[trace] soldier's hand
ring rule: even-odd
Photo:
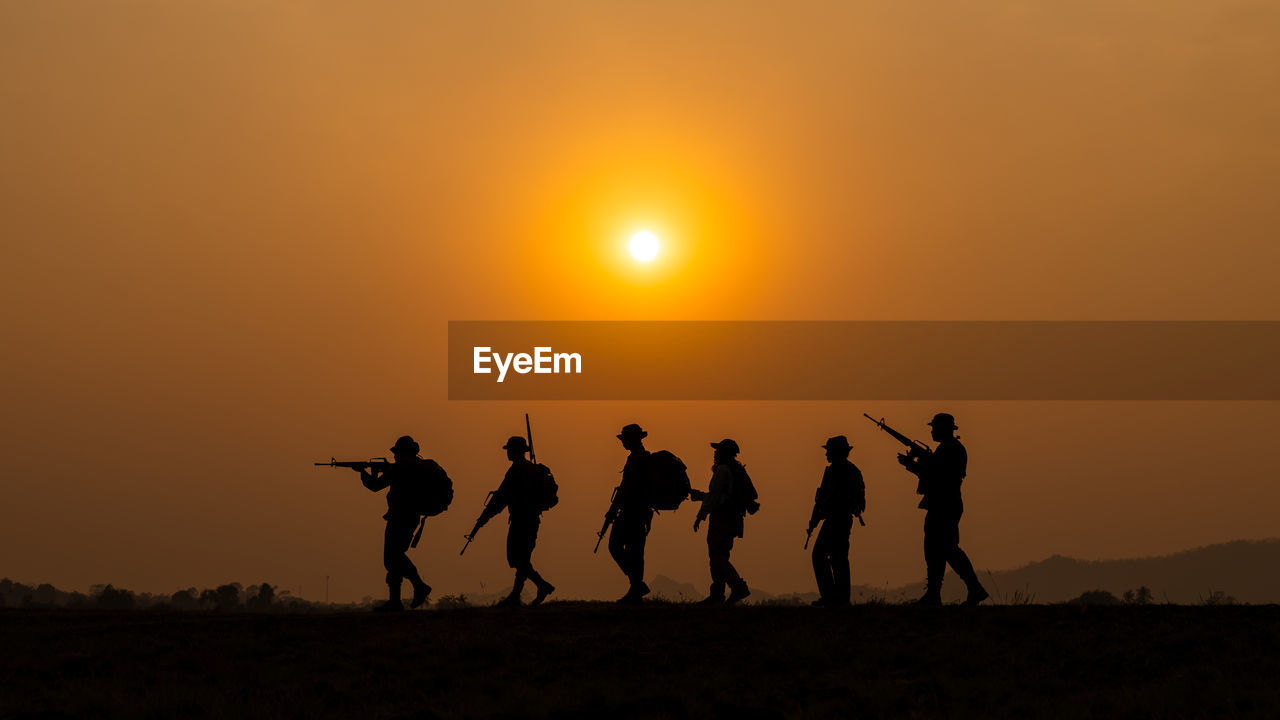
[[[701,522],[701,518],[695,518],[695,521],[693,525],[693,531],[696,533],[699,529]]]
[[[904,466],[908,466],[912,463],[912,458],[905,454],[898,454],[897,456],[898,462]]]

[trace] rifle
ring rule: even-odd
[[[617,497],[620,490],[620,486],[616,486],[611,497],[611,505],[609,511],[606,513],[604,523],[601,529],[597,534],[597,542],[593,550],[593,554],[597,553],[601,542],[604,536],[615,519],[616,513]]]
[[[911,472],[911,459],[921,459],[931,456],[933,451],[924,443],[914,440],[891,428],[885,423],[883,418],[878,421],[864,412],[864,416],[908,448],[907,453],[898,455],[899,461]],[[921,495],[925,495],[925,480],[916,473],[918,478],[916,493]],[[926,499],[921,499],[920,508],[926,508]]]
[[[529,414],[525,412],[526,430],[531,462],[536,465],[536,455],[534,448],[530,423]]]
[[[468,548],[477,532],[481,529],[484,516],[484,512],[487,508],[494,492],[490,491],[486,497],[484,504],[484,508],[480,516],[477,520],[470,534],[465,534],[466,541],[459,554],[460,556],[464,554],[466,549]]]
[[[864,412],[863,416],[872,421],[876,425],[908,448],[907,457],[924,457],[932,454],[932,450],[924,443],[914,440],[895,430],[888,426],[883,419],[877,420]]]
[[[364,470],[384,470],[392,464],[385,457],[377,458],[372,458],[366,461],[337,461],[332,456],[330,462],[317,462],[313,464],[316,466],[323,466]]]

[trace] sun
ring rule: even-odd
[[[633,258],[641,262],[650,262],[657,256],[660,250],[660,241],[657,235],[649,231],[644,230],[634,233],[631,237],[629,243],[629,249]]]

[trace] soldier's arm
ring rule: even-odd
[[[504,478],[498,489],[492,494],[488,502],[484,508],[478,520],[478,525],[483,525],[507,508],[509,492],[508,481]]]
[[[809,530],[814,529],[823,518],[823,514],[821,510],[824,494],[829,492],[828,483],[829,470],[824,470],[823,477],[815,496],[814,504],[808,526]]]
[[[709,485],[708,490],[701,504],[698,515],[699,520],[705,519],[710,512],[715,510],[723,503],[727,489],[730,471],[725,465],[717,466]]]
[[[390,479],[384,471],[367,467],[359,468],[362,483],[366,488],[373,492],[377,492],[388,487],[390,483]]]
[[[815,504],[807,527],[811,530],[816,527],[823,518],[822,514],[817,503]]]

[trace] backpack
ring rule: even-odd
[[[729,504],[744,514],[748,513],[753,514],[759,509],[758,494],[751,479],[744,466],[739,463],[733,463],[733,481],[730,491]]]
[[[432,459],[420,459],[413,487],[413,505],[422,516],[437,516],[447,510],[451,503],[454,495],[452,482],[444,469]]]
[[[654,509],[675,511],[690,494],[691,487],[685,464],[671,452],[664,450],[651,453],[649,460],[650,466],[649,503]]]
[[[558,505],[558,486],[549,468],[542,464],[535,464],[537,472],[533,481],[533,490],[532,495],[533,503],[539,511],[546,511]]]

